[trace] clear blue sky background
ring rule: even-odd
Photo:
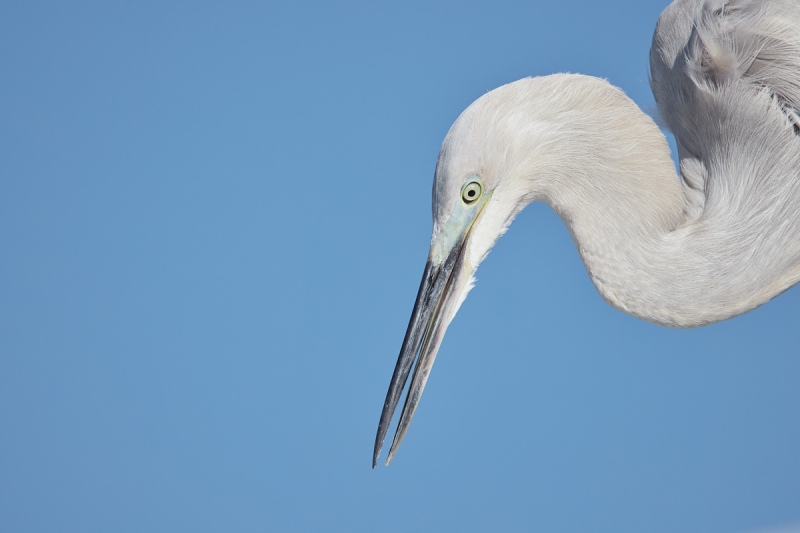
[[[742,318],[692,331],[669,330],[639,321],[607,306],[593,288],[562,223],[545,205],[525,210],[479,271],[479,282],[450,328],[411,430],[391,467],[369,468],[379,412],[416,293],[430,235],[430,186],[440,141],[461,110],[487,90],[522,77],[568,71],[607,77],[644,107],[653,105],[647,77],[649,43],[663,0],[489,2],[66,2],[2,2],[0,15],[0,531],[350,531],[747,532],[800,523],[800,293],[796,288]]]

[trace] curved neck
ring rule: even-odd
[[[591,279],[604,299],[614,307],[639,317],[659,323],[673,322],[672,317],[663,317],[653,312],[655,307],[661,307],[667,294],[657,288],[665,281],[660,279],[658,265],[665,260],[656,244],[686,221],[687,202],[664,136],[652,120],[618,89],[603,81],[581,76],[570,77],[570,85],[580,84],[580,89],[566,92],[556,89],[560,95],[557,108],[547,105],[546,121],[553,113],[553,124],[558,124],[558,129],[550,132],[561,139],[539,155],[542,165],[529,178],[541,192],[539,199],[550,205],[563,220],[573,238]]]
[[[530,136],[519,139],[533,155],[520,168],[535,200],[542,200],[554,208],[569,229],[594,285],[610,305],[640,318],[667,326],[692,327],[726,319],[754,308],[793,284],[798,276],[780,276],[780,269],[759,265],[760,280],[755,280],[751,270],[753,250],[743,246],[741,235],[753,235],[744,224],[737,236],[729,220],[704,213],[699,219],[688,215],[693,208],[686,195],[692,193],[676,174],[665,138],[656,125],[625,94],[604,81],[583,76],[568,75],[552,77],[536,91],[547,102],[535,104],[534,121],[547,130],[547,143]]]
[[[547,135],[556,138],[536,155],[540,162],[526,178],[541,193],[539,198],[549,204],[562,218],[575,237],[589,244],[597,239],[619,246],[630,244],[645,244],[654,237],[674,230],[687,221],[688,204],[681,179],[676,173],[665,137],[650,117],[646,115],[620,90],[602,80],[585,76],[571,75],[564,80],[579,86],[568,92],[560,91],[557,106],[548,101],[545,122],[551,122]]]

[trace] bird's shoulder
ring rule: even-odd
[[[730,130],[724,140],[714,128],[725,122],[741,127],[746,123],[750,129],[783,128],[800,137],[800,3],[796,0],[676,0],[659,16],[650,53],[651,86],[663,121],[675,135],[687,194],[697,213],[702,213],[709,181],[714,179],[709,158],[713,156],[715,140],[730,144]],[[752,112],[763,108],[762,117]]]
[[[666,8],[659,18],[654,35],[650,54],[651,86],[660,111],[668,125],[674,131],[681,128],[678,120],[690,110],[693,102],[723,87],[738,84],[743,88],[755,90],[765,89],[770,91],[799,129],[798,112],[800,108],[800,3],[796,0],[676,0]]]

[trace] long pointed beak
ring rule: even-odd
[[[422,394],[437,353],[447,328],[463,300],[463,295],[468,288],[472,277],[472,268],[466,258],[470,232],[479,214],[479,210],[468,219],[457,222],[440,242],[433,242],[423,275],[412,314],[386,397],[381,415],[375,442],[372,466],[375,466],[401,394],[413,365],[414,373],[386,463],[390,463],[407,430]],[[436,251],[442,248],[441,241],[445,242],[444,247],[449,249],[440,254]]]

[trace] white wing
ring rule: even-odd
[[[797,137],[800,132],[800,0],[676,0],[662,14],[657,25],[651,50],[651,86],[664,121],[676,137],[686,193],[694,210],[693,219],[705,212],[711,182],[728,180],[727,188],[751,195],[753,191],[746,191],[749,181],[769,180],[798,181],[796,166]],[[775,174],[775,168],[754,168],[750,176],[742,176],[741,168],[751,168],[754,154],[726,154],[725,165],[714,149],[730,138],[751,135],[756,131],[764,131],[764,121],[769,122],[773,133],[777,118],[794,135],[776,140],[774,136],[762,143],[771,146],[770,154],[765,150],[759,160],[777,162],[789,175]],[[726,120],[726,138],[713,127],[731,114],[727,110],[735,106],[758,109],[761,99],[780,113],[753,115],[748,124],[739,116],[737,121]],[[728,207],[737,206],[737,198],[725,196]]]

